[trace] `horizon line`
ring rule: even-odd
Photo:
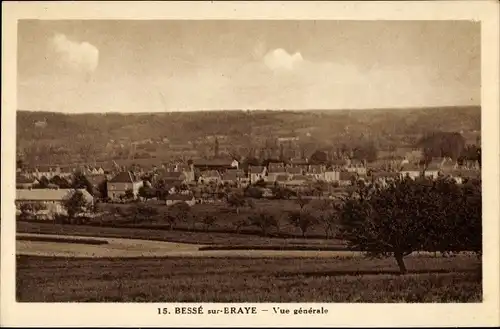
[[[16,112],[49,113],[56,113],[66,115],[104,114],[138,115],[145,114],[159,114],[182,113],[218,112],[257,112],[261,111],[270,112],[314,112],[357,111],[371,111],[398,110],[414,110],[437,109],[464,108],[481,108],[481,104],[471,104],[469,105],[447,105],[403,107],[357,108],[331,109],[252,109],[192,109],[194,110],[186,109],[181,109],[157,111],[153,110],[140,112],[114,111],[77,112],[49,111],[51,110],[31,110],[17,109]]]

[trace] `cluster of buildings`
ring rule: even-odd
[[[393,162],[381,161],[369,164],[348,159],[331,161],[328,165],[314,164],[301,160],[285,162],[272,161],[265,165],[248,165],[244,167],[237,159],[220,159],[193,161],[187,163],[167,164],[145,168],[137,165],[127,168],[116,166],[107,169],[99,166],[86,166],[73,168],[51,167],[38,167],[30,170],[20,169],[16,178],[17,193],[16,197],[18,208],[23,203],[42,202],[49,213],[62,213],[61,203],[74,190],[63,188],[52,183],[42,189],[35,187],[44,177],[50,181],[65,180],[70,184],[76,172],[82,173],[95,188],[106,182],[107,196],[110,201],[116,201],[137,197],[142,186],[160,188],[167,192],[166,205],[182,202],[192,205],[196,202],[195,194],[201,195],[204,187],[224,186],[239,189],[252,185],[271,186],[280,186],[295,190],[310,187],[319,182],[340,187],[352,185],[361,180],[384,184],[397,177],[408,177],[415,179],[422,176],[436,178],[443,175],[453,178],[459,183],[468,178],[480,178],[480,167],[477,162],[469,161],[460,165],[450,159],[438,158],[424,166],[407,160]],[[87,191],[83,190],[88,198],[93,198]]]

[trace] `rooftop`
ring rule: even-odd
[[[132,172],[128,171],[124,171],[119,173],[115,176],[108,182],[113,183],[131,183],[138,182],[139,180],[139,178],[135,176]]]

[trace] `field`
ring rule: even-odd
[[[236,232],[235,223],[245,219],[256,211],[248,207],[241,207],[238,213],[225,202],[221,202],[214,204],[197,204],[190,208],[190,215],[199,218],[204,215],[212,215],[217,217],[217,222],[207,230],[214,232]],[[301,237],[300,229],[290,224],[285,215],[289,212],[299,210],[301,206],[294,200],[279,200],[251,199],[256,209],[270,211],[280,222],[279,232],[274,229],[269,232],[275,236],[292,237]],[[100,211],[109,212],[113,212],[117,208],[129,208],[135,206],[133,204],[99,203]],[[321,225],[315,225],[306,232],[306,236],[312,238],[324,238],[325,232]],[[203,223],[191,223],[181,222],[176,224],[176,228],[204,231]],[[163,214],[167,212],[167,208],[163,202],[160,204],[156,201],[145,202],[157,210],[159,215],[156,217],[161,218]],[[242,227],[240,232],[259,235],[260,231],[256,228],[252,227]],[[310,210],[318,210],[314,208],[319,202],[315,200],[309,203],[306,207]]]
[[[17,272],[16,293],[18,302],[480,302],[482,297],[480,261],[473,257],[461,256],[449,258],[416,256],[407,258],[408,274],[398,275],[394,259],[369,260],[362,258],[299,258],[295,259],[259,258],[144,258],[122,259],[82,259],[17,256]]]
[[[180,243],[189,243],[205,245],[214,245],[240,247],[243,246],[300,246],[333,247],[344,248],[344,243],[340,240],[286,238],[264,237],[258,235],[214,232],[194,232],[183,230],[165,230],[150,228],[112,227],[108,227],[81,225],[74,225],[17,221],[17,233],[24,233],[49,234],[95,237],[122,238],[151,240],[175,242]]]

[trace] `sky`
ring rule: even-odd
[[[480,23],[464,21],[228,21],[173,21],[127,20],[101,21],[94,20],[62,21],[20,20],[18,26],[18,109],[23,110],[74,113],[103,112],[157,112],[189,110],[254,109],[356,109],[480,105]]]

